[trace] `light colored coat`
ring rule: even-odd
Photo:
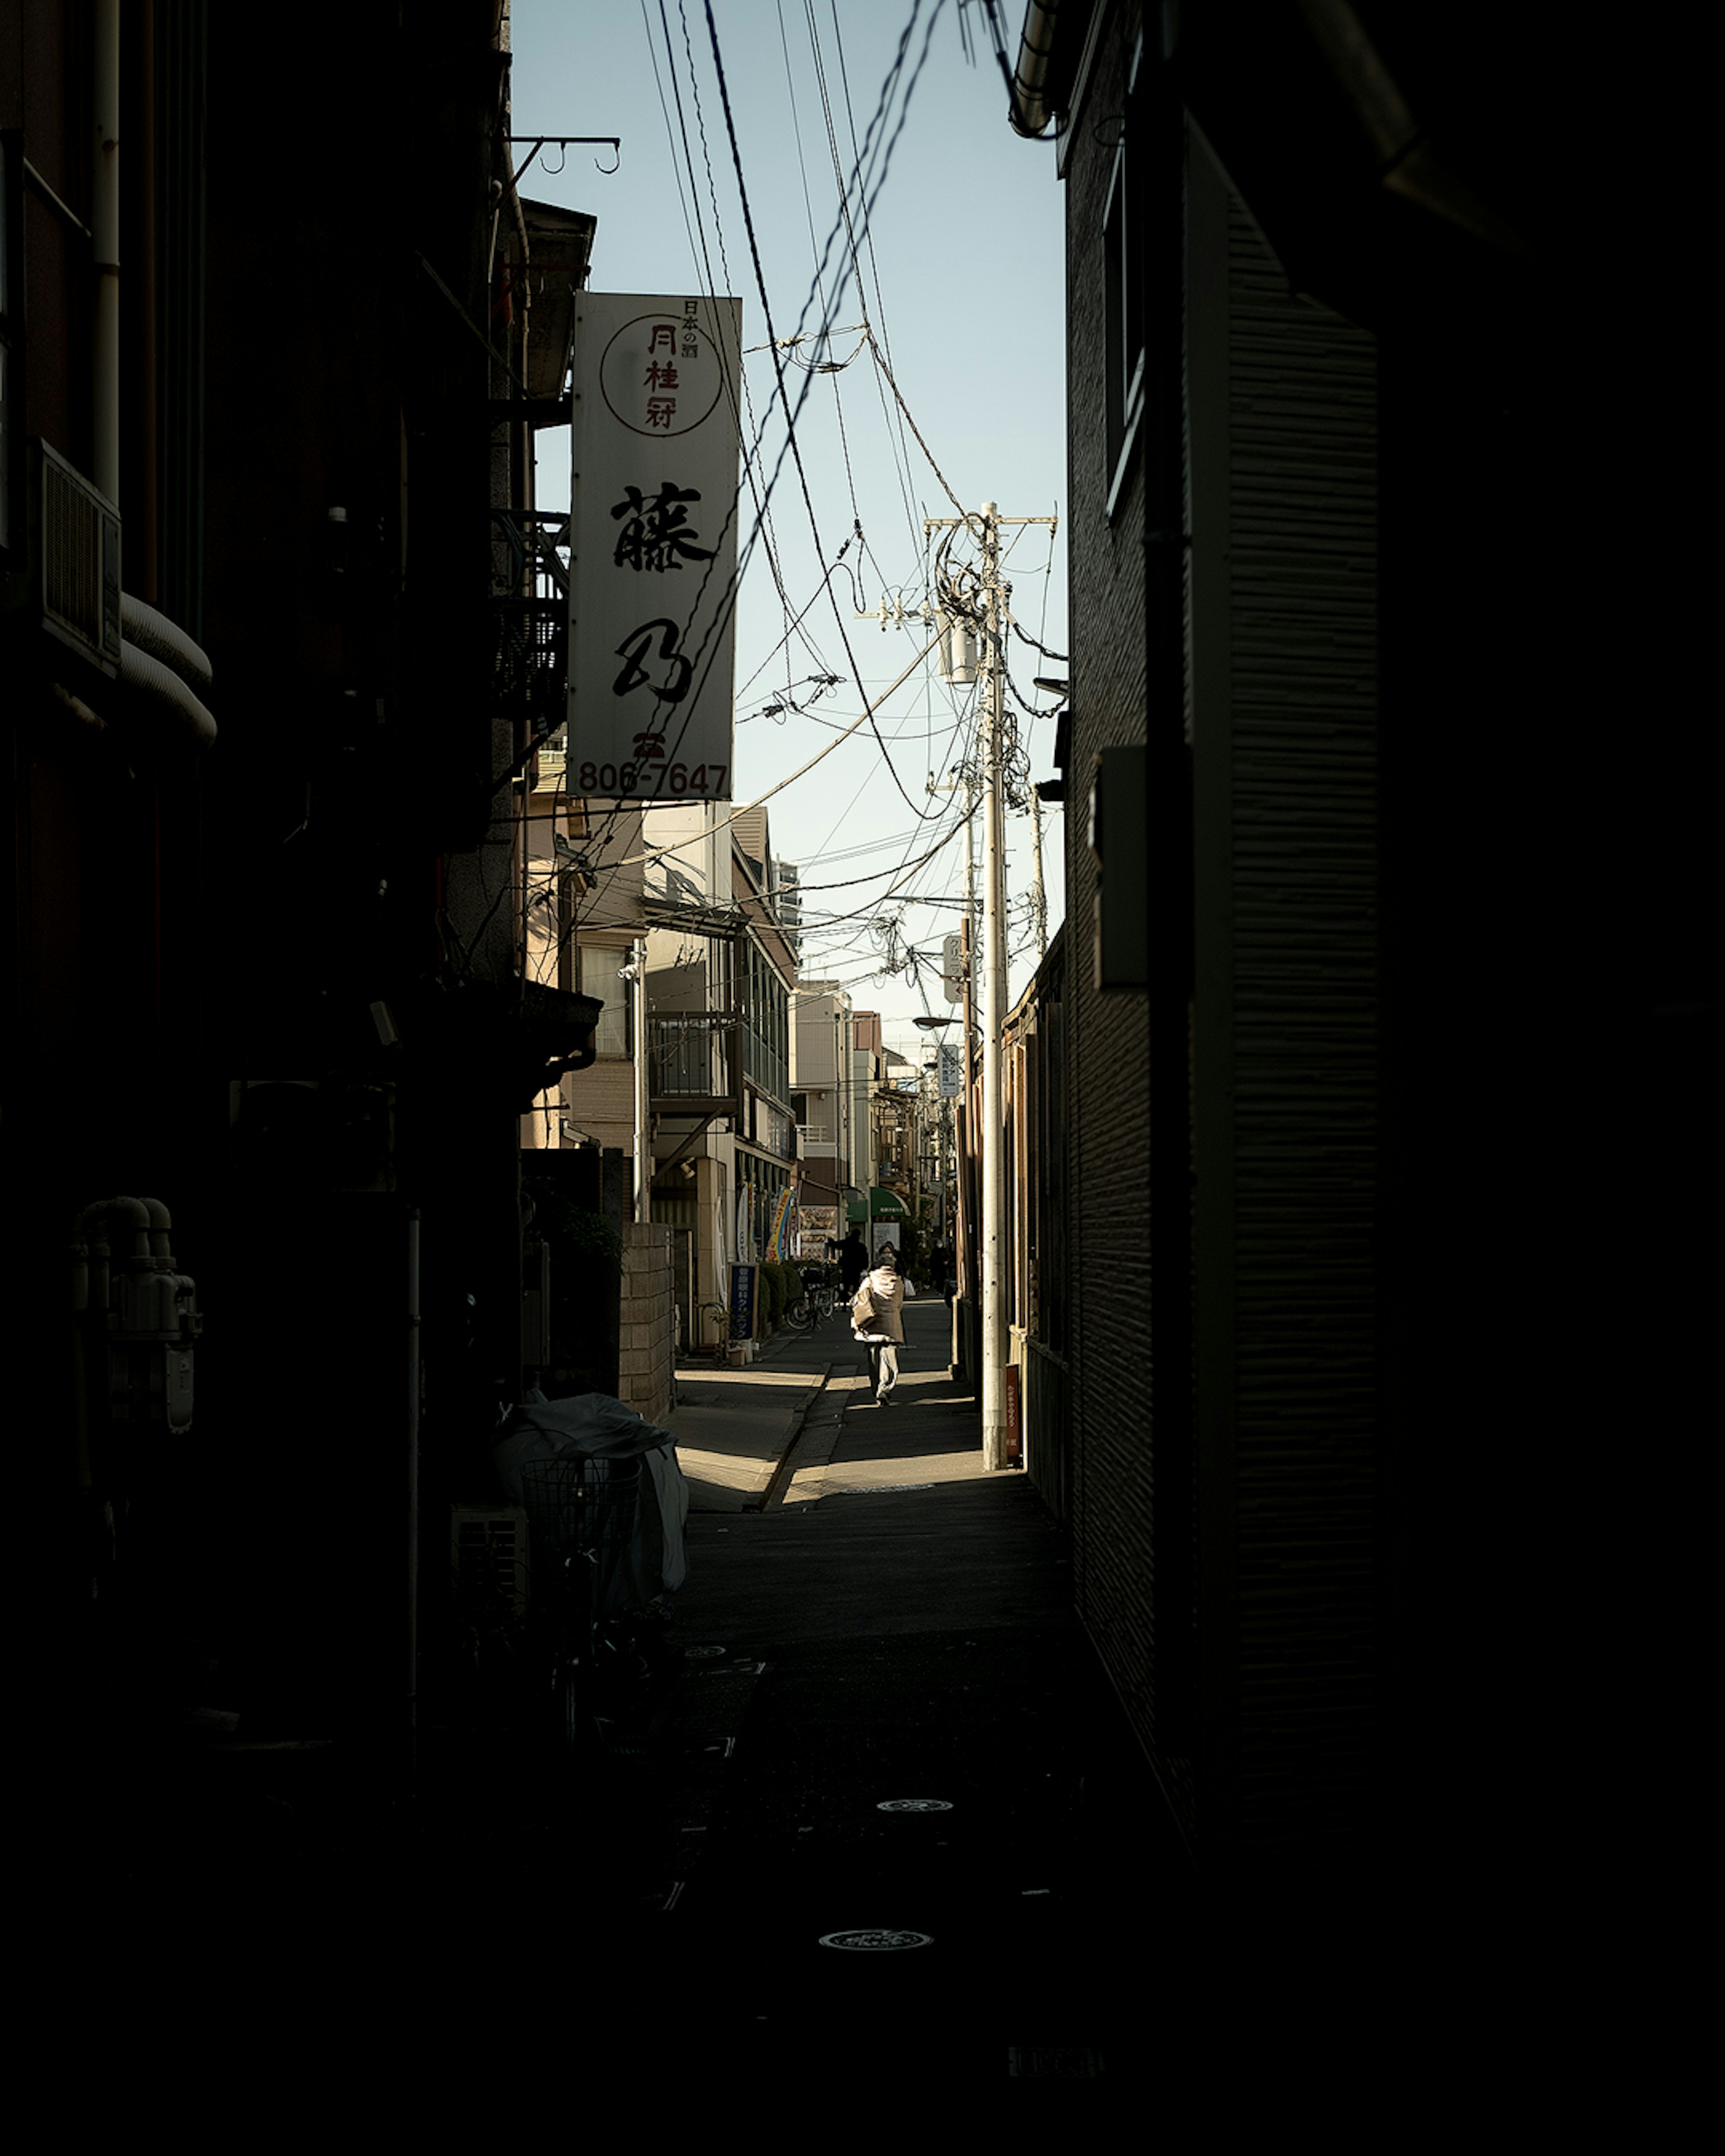
[[[853,1331],[882,1334],[893,1342],[901,1342],[904,1337],[901,1312],[906,1286],[902,1276],[886,1269],[877,1268],[866,1276],[852,1303]]]

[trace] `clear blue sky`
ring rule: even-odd
[[[751,800],[804,762],[862,709],[855,675],[874,696],[905,669],[927,638],[853,617],[890,595],[913,606],[924,598],[922,518],[957,512],[855,326],[868,320],[933,461],[967,511],[993,499],[1003,516],[1065,515],[1062,197],[1051,144],[1024,142],[1007,125],[1005,88],[977,0],[713,0],[712,11],[774,335],[830,327],[843,333],[798,348],[798,359],[840,362],[842,372],[812,377],[788,363],[808,501],[778,410],[766,427],[761,471],[778,471],[768,506],[771,539],[793,614],[817,601],[792,640],[766,547],[756,544],[741,588],[737,648],[737,800]],[[514,132],[622,136],[620,171],[601,175],[606,149],[548,151],[521,181],[525,195],[596,214],[593,288],[652,294],[716,289],[742,297],[744,347],[767,344],[766,321],[702,0],[513,0]],[[930,662],[885,705],[877,720],[901,793],[868,726],[769,804],[774,848],[813,887],[807,908],[860,916],[804,937],[804,973],[845,980],[860,1008],[880,1009],[893,1046],[927,1043],[908,1023],[925,998],[911,974],[871,979],[887,945],[870,921],[894,921],[896,942],[935,953],[957,909],[916,902],[961,891],[962,837],[918,870],[901,868],[953,828],[948,797],[926,794],[928,773],[944,778],[971,729]],[[1044,528],[1026,528],[1010,560],[1014,614],[1054,652],[1066,651],[1064,524],[1052,547]],[[831,136],[847,177],[862,146],[870,214],[853,208],[862,291],[842,223]],[[567,501],[567,432],[541,436],[540,500]],[[1062,811],[1043,814],[1050,932],[1060,916]],[[1010,897],[1020,902],[1031,880],[1029,818],[1009,822]],[[1018,711],[1033,777],[1050,776],[1053,726]],[[1045,706],[1033,678],[1067,670],[1017,643],[1014,675],[1029,703]],[[773,356],[758,350],[744,364],[757,419],[774,395]],[[1035,964],[1020,911],[1011,977],[1015,995]],[[1014,59],[1024,9],[1005,0],[999,16]],[[848,536],[852,543],[830,585],[840,619],[820,582]],[[810,712],[765,712],[789,690]],[[809,676],[844,677],[811,701]],[[741,528],[746,548],[757,521],[746,497]]]

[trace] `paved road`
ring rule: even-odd
[[[948,1383],[944,1306],[910,1305],[899,1406],[875,1408],[843,1321],[732,1378],[696,1378],[679,1435],[730,1473],[708,1481],[688,1527],[691,1573],[677,1614],[686,1668],[627,1748],[578,1767],[547,1758],[506,1722],[457,1740],[426,1732],[419,1793],[410,1806],[344,1763],[341,1745],[259,1749],[218,1738],[197,1756],[126,1763],[131,1787],[90,1920],[112,1948],[116,1976],[153,2012],[164,1952],[195,1975],[201,2026],[227,2015],[265,2040],[319,2028],[355,2042],[381,2013],[514,2078],[537,2044],[597,2029],[634,2041],[653,2028],[713,2077],[756,2060],[778,2086],[860,2076],[867,2089],[1117,2073],[1141,2065],[1156,1969],[1178,1969],[1185,1866],[1137,1751],[1070,1614],[1060,1539],[1023,1476],[981,1471],[978,1407]],[[1160,2044],[1174,2042],[1172,1997],[1153,2015]]]
[[[1083,2076],[1144,2010],[1144,1930],[1182,1921],[1183,1859],[1159,1829],[1161,1809],[1072,1618],[1060,1537],[1023,1476],[983,1471],[977,1405],[947,1380],[945,1307],[910,1305],[898,1405],[876,1408],[841,1323],[819,1344],[833,1368],[762,1512],[701,1513],[691,1520],[691,1578],[678,1612],[688,1672],[636,1755],[604,1762],[605,1810],[630,1824],[611,1908],[637,1967],[662,1966],[703,2020],[741,2041],[793,2051],[813,2015],[870,2048],[868,2072],[999,2080],[1012,2071]]]

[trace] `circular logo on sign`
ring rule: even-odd
[[[927,1799],[901,1799],[880,1801],[877,1805],[879,1810],[899,1812],[938,1812],[953,1809],[952,1805],[946,1800]]]
[[[670,439],[698,428],[715,408],[724,383],[719,350],[711,336],[692,319],[669,312],[640,316],[618,330],[607,346],[600,364],[600,392],[609,411],[625,428],[651,439]]]
[[[932,1943],[932,1935],[912,1931],[875,1929],[841,1931],[821,1936],[821,1945],[841,1949],[865,1951],[898,1950],[923,1946]]]

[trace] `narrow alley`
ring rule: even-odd
[[[1024,1476],[981,1471],[977,1403],[947,1377],[950,1312],[937,1298],[910,1302],[898,1406],[877,1407],[842,1315],[741,1373],[690,1369],[675,1424],[691,1488],[688,1578],[673,1628],[684,1666],[633,1739],[578,1765],[546,1747],[542,1717],[479,1735],[425,1729],[413,1802],[335,1743],[181,1738],[141,1775],[158,1800],[140,1810],[121,1869],[131,1946],[147,1961],[168,1926],[192,1956],[206,1925],[223,1994],[265,2027],[307,2014],[345,2027],[347,1986],[386,1983],[394,2011],[430,2026],[468,2008],[450,1989],[452,1967],[601,1987],[612,1999],[675,1993],[682,2020],[708,2037],[796,2048],[820,2027],[882,2045],[896,2071],[987,2082],[1014,2074],[1096,2077],[1137,2055],[1155,1958],[1122,1960],[1122,1945],[1189,1922],[1189,1866],[1072,1612],[1063,1541]]]

